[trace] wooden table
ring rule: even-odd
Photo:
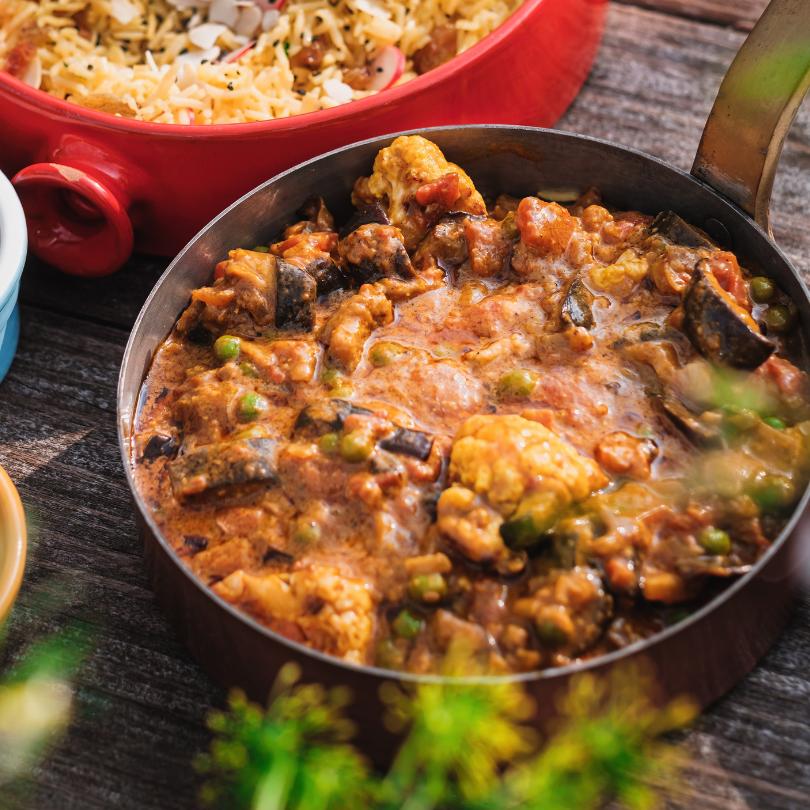
[[[167,810],[194,806],[195,782],[189,763],[209,740],[202,720],[209,707],[221,704],[223,695],[187,656],[157,609],[146,582],[115,437],[115,385],[123,348],[134,317],[165,262],[137,257],[116,277],[92,283],[67,279],[31,260],[24,277],[22,342],[8,379],[0,387],[0,460],[18,484],[31,521],[31,548],[25,583],[11,626],[6,659],[16,656],[28,641],[75,622],[89,629],[96,648],[80,678],[78,712],[65,739],[29,780],[0,795],[2,808]],[[720,79],[765,0],[636,0],[612,5],[604,43],[588,84],[559,126],[637,147],[688,168]],[[682,743],[694,756],[683,789],[670,795],[671,806],[685,808],[810,808],[810,598],[804,597],[788,630],[759,667],[734,691],[701,717]],[[804,114],[795,127],[782,160],[774,204],[776,237],[799,267],[810,267],[810,237],[804,205],[810,179],[810,115]],[[50,615],[42,613],[43,597],[56,594],[62,609]]]

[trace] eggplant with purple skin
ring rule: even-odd
[[[683,330],[699,353],[712,362],[745,370],[753,370],[767,360],[775,349],[775,345],[759,332],[755,322],[719,284],[706,260],[700,260],[697,265],[683,300]]]
[[[318,295],[326,295],[336,290],[348,287],[350,281],[342,268],[329,258],[322,257],[316,259],[311,262],[304,268],[315,280]]]
[[[665,211],[658,214],[650,225],[650,232],[661,236],[674,244],[688,247],[712,249],[717,247],[706,233],[687,222],[675,213],[671,211]]]
[[[694,413],[681,402],[669,394],[665,394],[659,397],[655,397],[653,401],[670,421],[694,444],[701,447],[712,447],[721,445],[724,437],[720,423],[713,424],[701,419],[699,415]]]
[[[594,319],[592,311],[594,296],[581,279],[577,278],[570,285],[562,303],[561,312],[561,320],[564,325],[589,329],[594,325]]]
[[[169,464],[169,474],[175,496],[182,498],[194,496],[221,487],[258,482],[277,483],[277,442],[269,438],[253,438],[249,439],[225,441],[199,447],[177,458]]]
[[[464,226],[465,220],[471,216],[465,213],[452,212],[447,214],[432,227],[421,242],[414,255],[414,264],[421,269],[434,262],[444,271],[452,270],[464,263],[468,257],[468,244],[465,235]]]
[[[374,202],[356,209],[350,218],[342,228],[339,233],[339,238],[343,239],[355,230],[364,225],[371,224],[390,225],[390,220],[383,206],[378,202]]]
[[[372,411],[355,405],[344,399],[330,399],[315,402],[302,409],[299,413],[294,426],[294,432],[311,437],[317,437],[327,433],[341,430],[347,417],[352,414],[372,415]]]
[[[365,283],[388,277],[413,278],[415,273],[410,257],[402,240],[402,233],[396,226],[373,223],[368,223],[357,228],[340,241],[338,249],[341,256],[348,266],[351,274],[361,283]]]
[[[326,232],[334,230],[334,219],[327,207],[323,198],[319,196],[315,196],[306,200],[299,211],[299,215],[303,217],[312,227],[307,230],[312,232]]]
[[[393,433],[381,439],[378,443],[381,448],[390,452],[410,456],[425,461],[430,455],[434,441],[433,437],[423,432],[400,427],[397,427]]]
[[[144,447],[142,453],[140,460],[142,462],[150,462],[160,457],[166,457],[173,458],[177,453],[179,446],[179,442],[176,436],[167,434],[155,433],[150,438]]]
[[[298,329],[309,332],[314,325],[317,290],[316,280],[306,271],[278,257],[277,264],[275,325],[280,329]]]

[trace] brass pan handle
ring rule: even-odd
[[[723,81],[705,127],[692,169],[692,174],[710,185],[752,216],[762,228],[771,235],[769,211],[771,193],[779,159],[786,135],[810,85],[810,2],[806,0],[772,0],[736,56]]]

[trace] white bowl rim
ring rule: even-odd
[[[27,235],[25,218],[21,204],[11,183],[4,174],[0,171],[0,309],[14,293],[17,283],[21,275],[27,252]]]

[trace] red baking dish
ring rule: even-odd
[[[306,159],[352,141],[399,130],[443,124],[496,123],[551,125],[558,119],[580,89],[593,60],[603,27],[607,0],[527,0],[499,29],[452,61],[403,85],[337,108],[260,123],[199,126],[156,124],[119,118],[61,101],[0,72],[0,169],[12,176],[27,215],[30,247],[41,258],[67,272],[95,277],[117,270],[134,249],[155,254],[173,255],[206,221],[261,180]]]

